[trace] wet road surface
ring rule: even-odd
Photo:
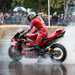
[[[5,62],[1,62],[0,65],[0,75],[74,75],[72,73],[68,74],[67,70],[68,72],[69,70],[70,69],[65,69],[67,68],[63,65],[54,65],[56,64],[52,65],[42,65],[38,64],[26,65],[19,62],[11,62],[8,64],[7,62],[3,63]],[[71,72],[71,70],[69,71]],[[73,72],[73,71],[72,70],[72,72]]]

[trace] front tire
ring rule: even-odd
[[[66,60],[67,53],[65,47],[63,45],[56,43],[57,44],[53,44],[50,48],[52,49],[51,52],[51,59],[52,59],[59,62],[64,62],[65,58]]]
[[[15,46],[10,46],[9,49],[8,53],[10,58],[15,61],[17,61],[21,60],[22,56],[21,52],[14,47]]]

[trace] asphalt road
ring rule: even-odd
[[[49,58],[45,59],[43,59],[41,63],[37,63],[37,59],[25,59],[23,56],[23,59],[19,62],[15,62],[10,59],[8,55],[8,49],[10,45],[10,39],[9,39],[7,34],[3,39],[0,40],[0,75],[74,75],[75,73],[75,60],[74,56],[75,58],[75,52],[74,54],[75,50],[74,51],[75,47],[75,43],[74,38],[75,40],[74,35],[75,37],[74,31],[75,33],[75,27],[71,27],[69,26],[65,28],[66,32],[64,38],[59,41],[60,42],[66,47],[67,51],[67,57],[64,63],[62,64],[53,63]],[[12,36],[12,34],[8,34],[10,35],[11,38]],[[17,32],[17,30],[14,30],[14,32]]]

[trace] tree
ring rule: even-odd
[[[66,0],[50,0],[50,6],[52,10],[50,10],[52,13],[56,11],[56,12],[60,13],[64,11],[64,1]]]
[[[38,11],[41,9],[45,9],[47,12],[47,0],[13,0],[12,5],[11,5],[13,9],[15,6],[22,6],[26,8],[32,8],[37,10],[35,11],[39,10]]]
[[[37,10],[38,11],[42,9],[45,9],[43,10],[47,12],[48,2],[48,0],[0,0],[0,9],[5,11],[6,10],[12,9],[16,6],[22,6],[26,8],[32,8]],[[51,13],[56,12],[54,11],[60,12],[64,10],[64,1],[66,0],[50,0],[50,4],[51,10],[50,9]]]
[[[0,0],[0,10],[5,11],[6,11],[11,8],[10,5],[11,7],[12,0]]]
[[[45,10],[43,11],[47,11],[48,7],[48,0],[38,0],[38,10],[43,9]]]
[[[6,11],[10,9],[12,10],[14,7],[18,6],[22,6],[26,8],[32,8],[37,10],[35,11],[41,11],[39,10],[44,9],[44,11],[47,11],[47,7],[48,3],[47,5],[48,0],[0,0],[0,8],[2,11]]]

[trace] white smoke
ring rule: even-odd
[[[61,40],[63,43],[63,44],[65,47],[67,51],[67,60],[66,58],[65,63],[72,64],[74,64],[75,62],[75,26],[69,26],[65,28],[66,32],[63,39]]]

